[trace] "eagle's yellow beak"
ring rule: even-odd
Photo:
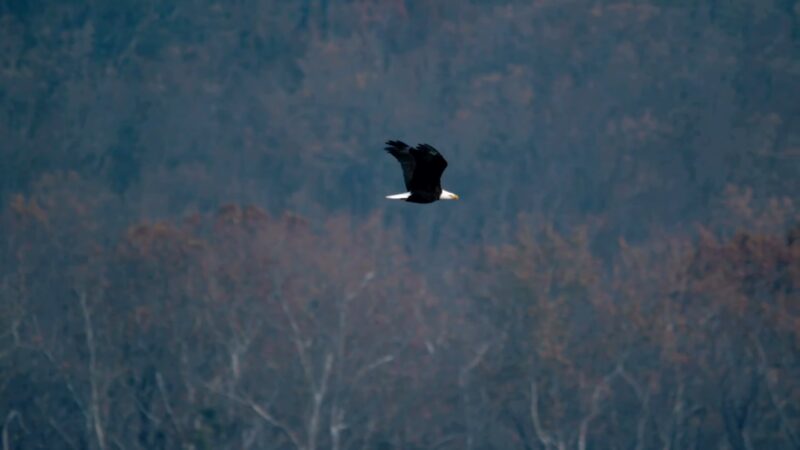
[[[454,193],[444,190],[443,190],[440,195],[440,200],[458,200],[459,196]]]

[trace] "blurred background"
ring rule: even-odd
[[[793,0],[498,0],[96,1],[4,0],[0,6],[0,437],[6,449],[734,449],[800,449],[800,2]],[[442,183],[462,200],[422,206],[384,200],[385,195],[403,191],[400,167],[382,148],[387,139],[432,143],[450,161]]]

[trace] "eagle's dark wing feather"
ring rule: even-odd
[[[443,156],[433,147],[427,144],[420,144],[415,148],[409,150],[415,161],[415,167],[412,178],[409,183],[409,191],[420,191],[435,192],[441,190],[441,177],[448,164]]]
[[[405,185],[407,190],[411,192],[412,188],[411,184],[415,171],[415,160],[410,151],[411,149],[408,145],[401,141],[393,140],[386,141],[386,150],[400,162],[402,168]]]

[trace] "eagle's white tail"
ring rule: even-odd
[[[408,198],[411,196],[411,192],[407,192],[403,193],[391,195],[386,196],[387,199],[399,200],[403,200]]]

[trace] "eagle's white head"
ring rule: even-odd
[[[443,189],[440,195],[439,199],[442,200],[458,200],[459,196],[457,194],[444,190]]]

